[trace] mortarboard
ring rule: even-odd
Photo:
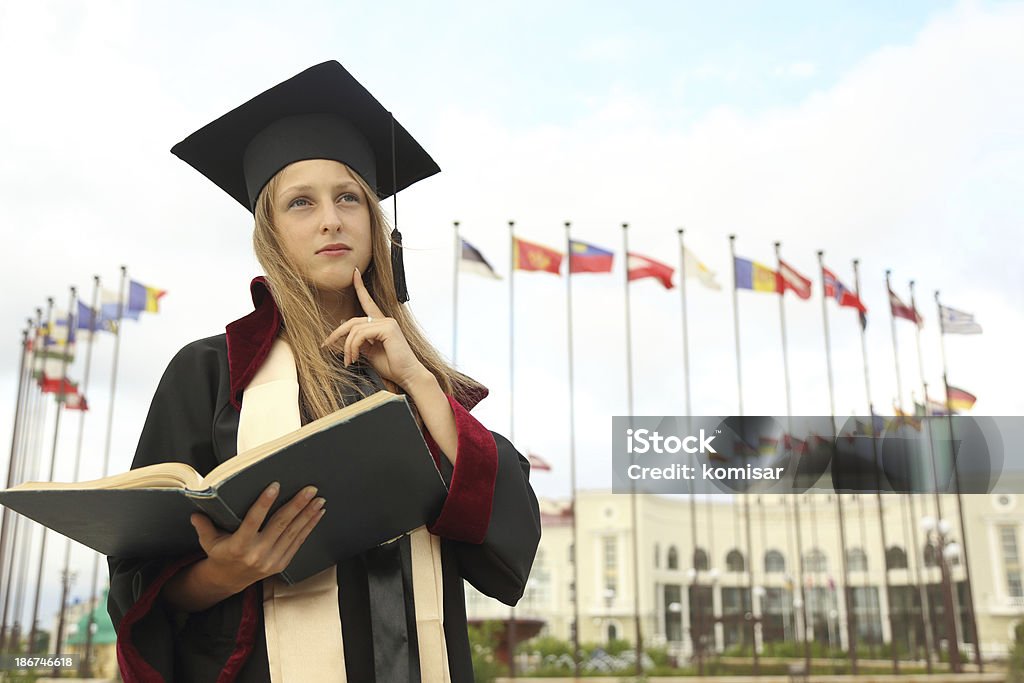
[[[259,192],[274,175],[290,163],[310,159],[330,159],[344,163],[358,173],[382,200],[441,170],[420,145],[369,92],[338,61],[328,61],[312,67],[262,93],[198,130],[174,146],[171,152],[192,166],[252,212]],[[399,302],[408,300],[400,248],[392,248],[392,262]],[[395,228],[391,240],[400,246],[402,237]]]

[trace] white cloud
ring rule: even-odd
[[[818,73],[817,65],[812,62],[802,61],[777,66],[772,74],[778,77],[797,79],[803,79],[812,77]]]

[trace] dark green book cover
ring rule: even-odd
[[[316,429],[313,423],[296,432],[302,438],[199,491],[181,488],[90,489],[90,482],[58,488],[16,488],[0,492],[0,504],[106,555],[126,557],[180,556],[201,550],[188,516],[197,510],[208,515],[221,528],[234,532],[248,508],[271,482],[280,482],[281,491],[267,518],[305,486],[314,484],[325,501],[326,513],[281,576],[288,583],[296,583],[342,560],[436,520],[448,493],[404,396],[395,396],[332,425]]]

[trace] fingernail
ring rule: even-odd
[[[280,483],[274,482],[267,488],[266,492],[266,496],[269,498],[275,497],[278,493],[280,489]]]
[[[325,503],[325,498],[321,497],[313,501],[312,505],[313,505],[314,509],[319,509],[323,507]]]
[[[315,486],[309,486],[304,491],[304,496],[307,500],[312,499],[318,490]]]

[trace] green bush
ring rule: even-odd
[[[1024,683],[1024,621],[1016,625],[1014,629],[1014,636],[1009,658],[1007,682],[1012,683]]]
[[[507,666],[498,660],[495,653],[498,637],[504,627],[500,621],[487,621],[478,626],[470,625],[468,629],[470,648],[475,680],[481,683],[489,683],[499,676],[507,674]]]

